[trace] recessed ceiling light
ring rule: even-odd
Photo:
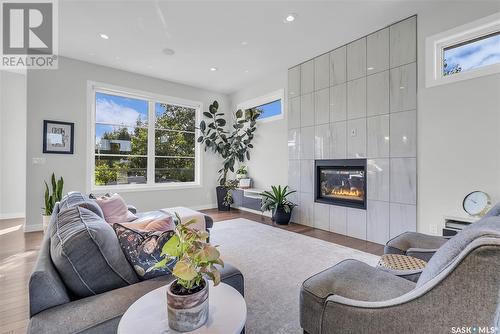
[[[244,46],[248,45],[248,42],[247,41],[243,41],[242,40],[241,45]]]
[[[210,71],[214,72],[218,70],[218,68],[216,67],[212,67],[211,66]]]
[[[166,55],[170,56],[175,54],[175,51],[173,49],[169,48],[166,48],[161,51]]]
[[[375,68],[373,67],[368,67],[367,70],[373,70]]]
[[[295,13],[291,13],[289,14],[284,18],[284,22],[286,23],[290,23],[294,21],[295,21],[297,15]]]
[[[101,33],[100,36],[102,39],[108,40],[109,38],[109,36],[105,34]]]
[[[244,73],[249,73],[249,72],[248,68],[247,70],[244,70]]]

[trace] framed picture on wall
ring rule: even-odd
[[[43,125],[43,153],[68,154],[73,154],[74,144],[74,123],[55,121],[48,120],[44,120]]]

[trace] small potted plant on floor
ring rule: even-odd
[[[209,107],[209,111],[202,112],[206,119],[201,121],[198,128],[202,134],[196,140],[205,146],[205,151],[210,150],[224,159],[222,168],[218,170],[219,176],[219,185],[216,189],[218,208],[221,211],[230,211],[231,195],[228,194],[234,186],[230,182],[228,176],[228,171],[235,172],[234,164],[238,161],[242,163],[246,160],[250,160],[250,151],[253,147],[252,142],[256,129],[257,119],[261,112],[259,109],[253,108],[245,111],[241,110],[237,110],[233,116],[233,123],[230,131],[226,127],[226,120],[223,112],[218,112],[219,104],[215,100]]]
[[[288,185],[282,188],[279,184],[278,186],[271,186],[272,191],[265,191],[260,194],[262,198],[261,207],[261,211],[266,211],[270,210],[272,213],[272,220],[279,224],[285,225],[289,223],[291,216],[293,208],[297,205],[287,200],[287,196],[297,191],[288,191]]]
[[[175,230],[175,235],[164,244],[161,254],[164,258],[151,268],[167,268],[172,259],[177,259],[176,263],[171,272],[176,278],[167,288],[167,303],[168,321],[170,328],[180,332],[192,331],[204,325],[208,318],[209,307],[208,300],[209,288],[207,278],[212,280],[216,287],[220,282],[220,273],[215,266],[215,264],[223,265],[219,251],[213,246],[206,242],[209,232],[196,230],[190,227],[196,220],[192,220],[182,224],[178,215]]]
[[[44,180],[45,186],[44,200],[45,206],[42,215],[42,221],[43,231],[45,232],[48,225],[50,223],[51,217],[55,203],[61,201],[63,189],[64,183],[62,176],[57,182],[54,172],[51,177],[51,186],[52,192],[50,192],[48,184]]]

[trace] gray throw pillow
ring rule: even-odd
[[[77,206],[62,210],[58,215],[54,227],[51,232],[51,258],[65,284],[74,297],[81,298],[101,293],[138,282],[137,276],[125,257],[112,227],[90,210]]]
[[[66,194],[61,200],[59,205],[61,211],[68,208],[75,206],[80,206],[85,208],[93,212],[100,217],[104,218],[103,212],[100,207],[95,200],[81,193],[82,192],[73,191]]]

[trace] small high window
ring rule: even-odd
[[[470,23],[427,38],[426,41],[426,86],[429,87],[462,80],[470,79],[491,74],[500,73],[500,13],[498,13]]]
[[[256,121],[271,121],[283,118],[283,106],[284,92],[282,89],[269,94],[239,104],[237,108],[245,111],[250,110],[255,110],[261,113],[260,114]]]

